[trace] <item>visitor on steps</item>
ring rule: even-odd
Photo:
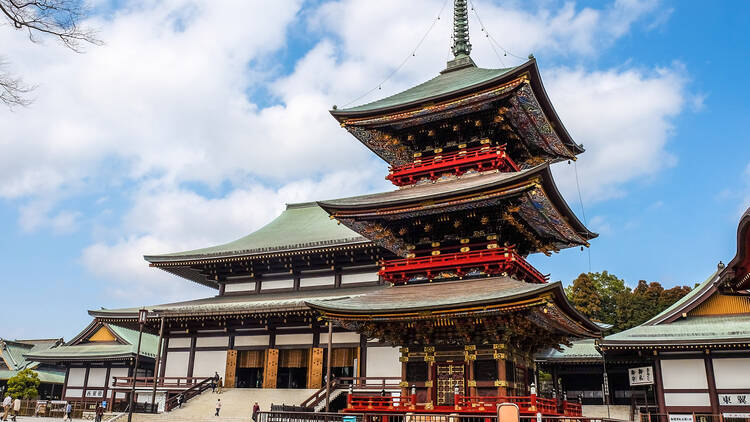
[[[260,410],[260,406],[259,406],[258,402],[255,402],[252,409],[252,420],[255,422],[257,422],[258,414]]]
[[[223,378],[221,377],[219,377],[217,385],[218,394],[220,394],[222,393],[223,385]]]
[[[21,401],[20,397],[16,397],[13,404],[13,412],[12,421],[16,422],[16,418],[20,412],[21,408]]]
[[[2,403],[3,409],[3,415],[2,419],[3,421],[7,421],[7,417],[12,403],[12,399],[10,395],[7,395],[3,401]]]
[[[178,394],[177,399],[178,408],[181,408],[183,399],[183,395],[182,394]]]
[[[68,402],[65,407],[65,418],[62,420],[72,421],[72,409],[73,411],[72,404],[69,402]]]
[[[104,408],[100,405],[98,406],[97,407],[95,413],[95,422],[102,422],[103,415],[104,411]]]
[[[216,411],[215,416],[219,416],[219,414],[221,407],[221,403],[220,399],[218,399],[216,405]]]

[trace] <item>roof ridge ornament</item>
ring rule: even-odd
[[[471,49],[471,45],[469,37],[469,26],[467,0],[454,0],[453,44],[451,48],[455,59],[448,61],[446,69],[440,73],[444,73],[468,67],[477,67],[470,56]]]

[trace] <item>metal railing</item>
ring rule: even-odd
[[[176,390],[187,389],[210,378],[202,377],[156,377],[156,382],[157,388],[178,389]],[[153,388],[155,377],[113,377],[113,388],[131,388],[134,378],[135,380],[136,388]]]
[[[205,378],[204,380],[171,397],[167,398],[165,402],[165,412],[168,412],[175,408],[180,406],[192,398],[200,394],[211,387],[214,378]]]

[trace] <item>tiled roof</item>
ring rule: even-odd
[[[304,203],[300,204],[289,204],[284,212],[271,222],[252,233],[240,239],[221,245],[182,252],[159,255],[145,255],[146,260],[153,263],[247,255],[295,250],[329,246],[364,243],[370,242],[365,238],[330,219],[328,214],[314,203]]]
[[[255,313],[310,310],[304,302],[315,299],[330,299],[352,297],[379,290],[385,288],[382,286],[369,286],[365,287],[359,287],[275,293],[243,295],[235,295],[217,296],[195,300],[158,305],[147,307],[150,312],[173,315],[196,315],[242,313]],[[88,311],[90,315],[103,318],[116,316],[124,318],[128,317],[137,318],[138,308],[125,308],[121,309],[105,309]]]
[[[750,342],[750,315],[730,315],[726,316],[696,316],[680,319],[670,323],[651,325],[641,325],[606,337],[602,344],[608,346],[614,346],[619,344],[638,345],[660,345],[676,343],[683,344],[696,344]]]
[[[391,96],[362,105],[335,111],[341,113],[373,111],[407,105],[446,96],[461,91],[480,85],[509,73],[516,68],[492,69],[485,69],[471,66],[443,73],[423,83]]]
[[[596,348],[595,339],[585,339],[572,342],[571,346],[562,346],[561,350],[551,349],[546,350],[539,353],[535,356],[535,360],[540,361],[569,362],[599,362],[603,360],[602,356]]]

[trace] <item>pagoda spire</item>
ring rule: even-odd
[[[451,47],[455,59],[450,60],[447,64],[447,68],[440,73],[444,73],[468,67],[477,67],[470,56],[471,48],[471,44],[469,40],[469,33],[468,10],[467,0],[454,0],[454,13],[453,36],[453,43]]]
[[[453,40],[452,51],[455,58],[457,58],[462,55],[469,56],[471,51],[471,44],[469,40],[469,28],[468,17],[467,0],[454,0],[454,11]]]

